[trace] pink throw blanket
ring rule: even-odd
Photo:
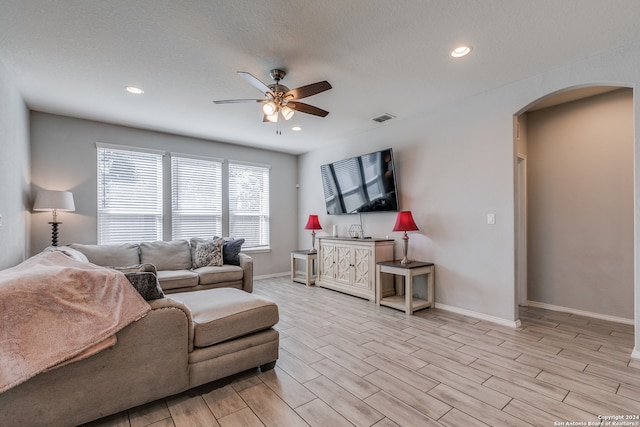
[[[0,393],[15,386],[40,373],[65,363],[87,357],[115,343],[115,333],[131,323],[143,317],[150,311],[150,307],[137,292],[122,273],[87,263],[76,261],[60,252],[43,252],[12,268],[0,271]]]

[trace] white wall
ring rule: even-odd
[[[398,160],[397,170],[402,209],[411,209],[423,232],[411,234],[410,247],[414,258],[436,262],[436,302],[442,304],[511,322],[517,319],[514,283],[514,178],[515,162],[513,128],[513,117],[532,103],[548,94],[571,87],[598,84],[632,86],[640,81],[640,45],[633,45],[498,88],[431,111],[424,111],[404,120],[390,121],[371,131],[330,147],[301,156],[299,164],[301,191],[298,225],[301,230],[308,213],[324,213],[320,179],[318,169],[320,164],[391,145]],[[369,224],[367,234],[380,237],[391,233],[394,215],[384,215],[364,222]],[[640,285],[637,267],[635,272],[636,348],[640,348]],[[323,226],[336,222],[347,223],[353,220],[320,215]],[[635,174],[635,200],[640,202],[640,174]],[[636,162],[640,154],[638,128],[634,133]],[[486,213],[496,213],[496,225],[487,225]],[[635,264],[638,260],[638,227],[636,227]],[[638,119],[640,110],[635,106],[634,121]],[[306,236],[302,235],[298,244],[306,243]],[[634,220],[638,224],[638,208]]]
[[[28,111],[17,88],[13,82],[10,71],[0,62],[0,210],[2,225],[0,229],[0,269],[11,267],[23,261],[28,254],[28,221],[29,197],[30,193]]]
[[[97,243],[97,185],[96,142],[157,149],[161,150],[271,165],[270,179],[271,215],[271,252],[251,253],[254,260],[254,275],[263,275],[289,271],[290,250],[296,245],[296,235],[291,233],[291,225],[297,219],[297,197],[295,185],[297,158],[292,155],[192,138],[37,112],[31,112],[32,184],[34,194],[38,189],[67,190],[73,192],[76,208],[76,212],[59,212],[58,220],[64,223],[60,226],[59,245],[73,242]],[[32,228],[31,251],[35,253],[50,245],[50,228],[51,214],[46,212],[32,213]],[[168,208],[169,192],[165,191],[165,214]]]
[[[633,93],[631,89],[622,89],[613,92],[528,113],[528,242],[528,294],[531,301],[633,320]]]

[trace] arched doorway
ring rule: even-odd
[[[532,305],[633,324],[633,94],[631,89],[614,86],[591,86],[571,89],[546,96],[529,105],[515,116],[514,139],[515,147],[516,305]]]

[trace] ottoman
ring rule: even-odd
[[[234,288],[217,288],[193,292],[171,293],[167,297],[185,305],[190,311],[193,323],[193,337],[189,355],[190,388],[211,381],[213,377],[222,378],[229,371],[228,366],[245,369],[250,369],[260,365],[262,371],[273,368],[278,357],[279,335],[277,331],[271,328],[279,321],[278,307],[275,303],[265,298]],[[216,375],[214,371],[220,371],[220,376]],[[267,360],[272,362],[261,365]]]

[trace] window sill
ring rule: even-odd
[[[273,250],[269,247],[261,247],[259,248],[244,248],[240,251],[242,252],[247,253],[267,253],[272,251]]]

